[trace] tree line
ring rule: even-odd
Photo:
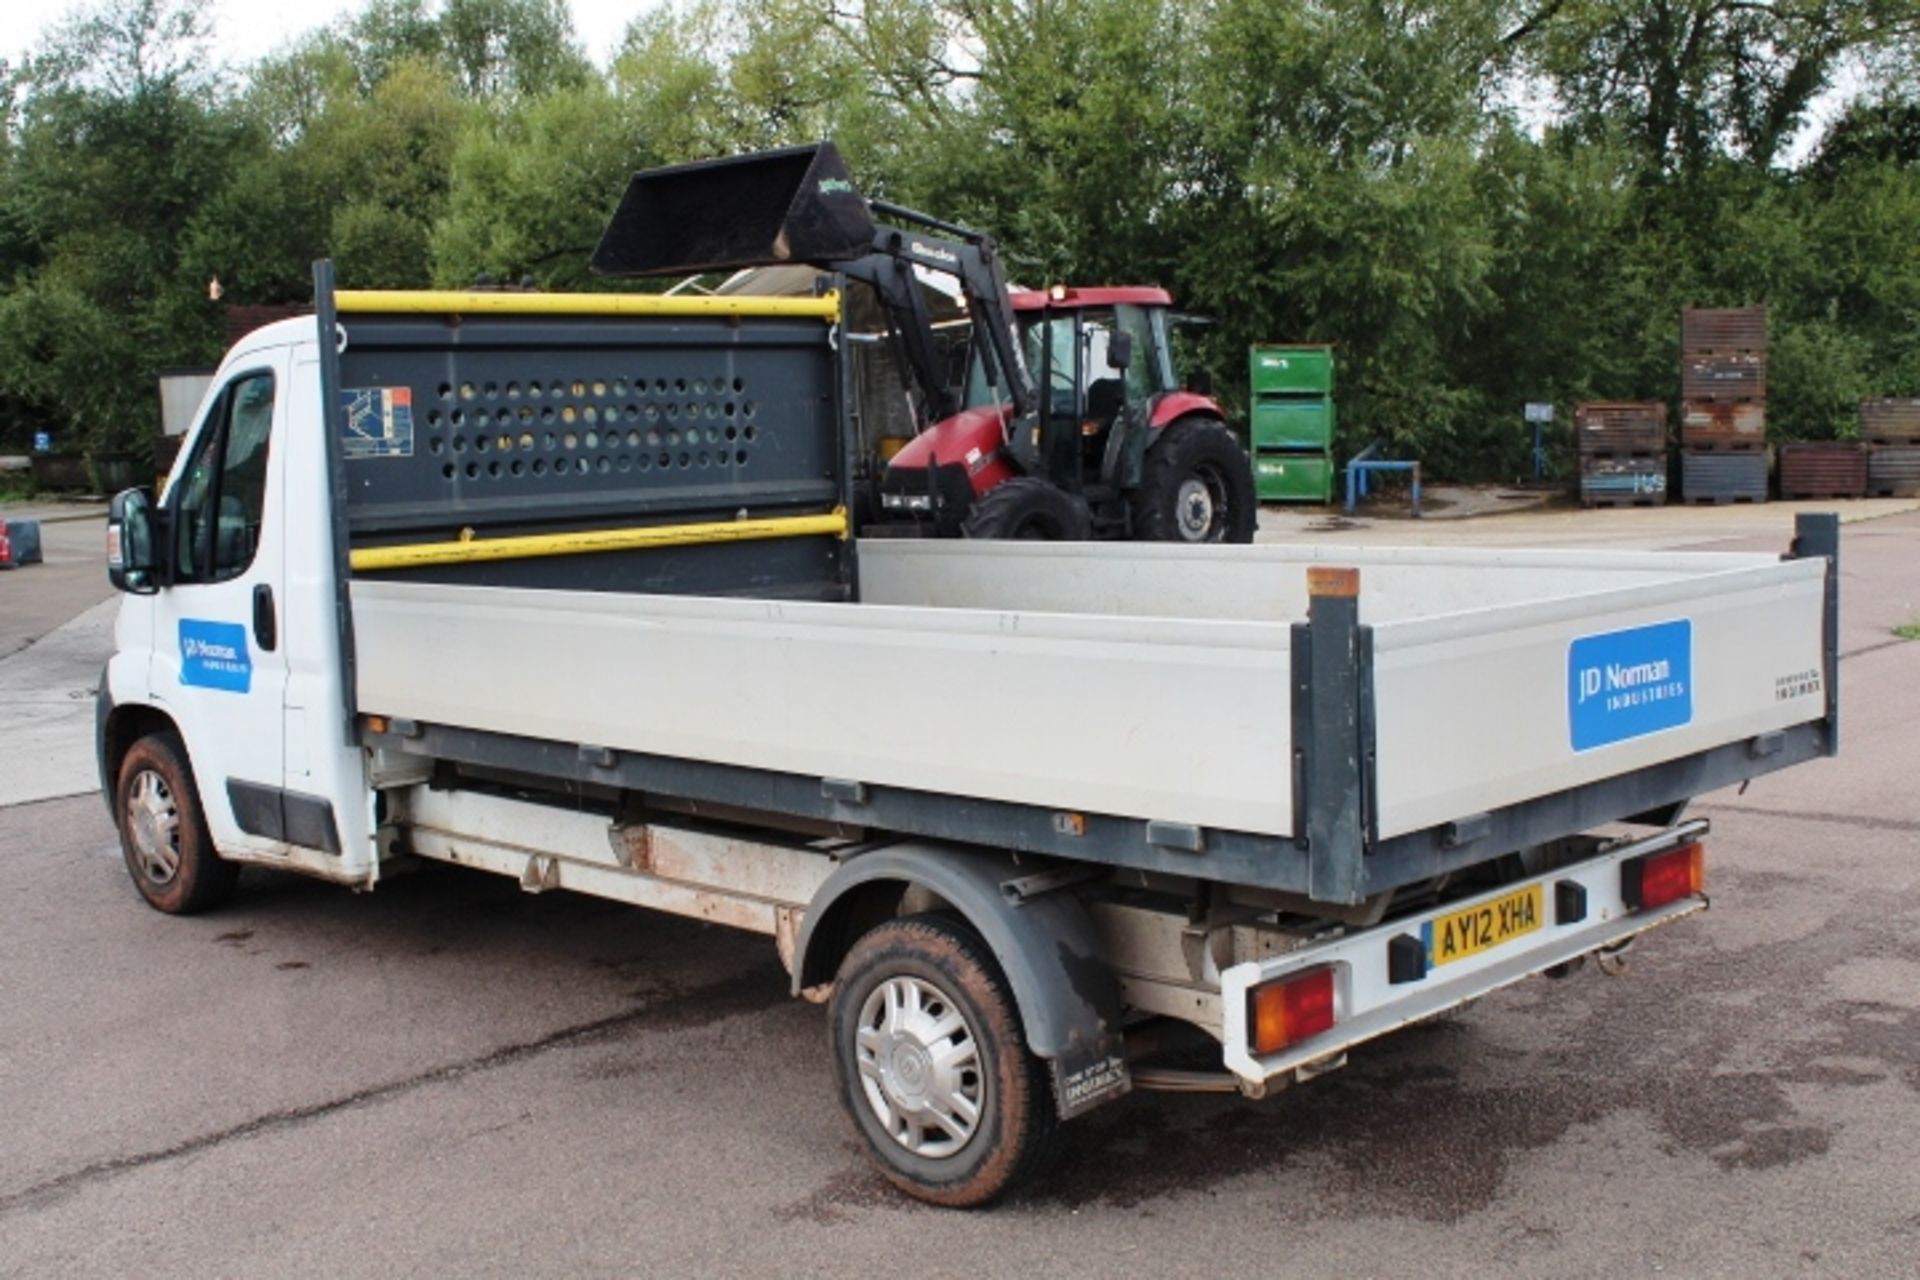
[[[1517,475],[1527,458],[1526,400],[1677,399],[1680,308],[1765,303],[1771,311],[1770,429],[1781,439],[1847,435],[1861,397],[1920,392],[1920,7],[1898,0],[678,0],[639,16],[606,67],[585,56],[562,0],[382,0],[249,66],[218,63],[199,0],[109,0],[73,16],[5,76],[0,101],[0,447],[18,448],[39,428],[94,449],[144,445],[158,427],[154,371],[217,360],[225,304],[306,301],[312,259],[330,256],[349,287],[465,286],[481,275],[553,289],[605,289],[584,263],[631,170],[833,136],[865,190],[994,232],[1020,282],[1161,283],[1212,325],[1183,330],[1184,356],[1213,369],[1227,398],[1244,395],[1247,345],[1265,340],[1338,343],[1343,443],[1375,439],[1447,476]]]

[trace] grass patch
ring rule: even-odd
[[[1920,617],[1894,628],[1894,633],[1898,638],[1911,641],[1920,639]]]
[[[34,487],[31,470],[23,470],[14,471],[0,471],[0,502],[10,502],[23,501],[34,496]]]

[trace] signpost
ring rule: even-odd
[[[1545,468],[1545,455],[1543,434],[1545,424],[1552,422],[1554,417],[1554,407],[1551,403],[1529,402],[1525,405],[1525,419],[1533,428],[1533,477],[1536,482],[1543,480]]]

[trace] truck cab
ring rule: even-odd
[[[134,881],[151,899],[181,904],[215,887],[187,883],[176,848],[184,813],[182,789],[199,779],[207,835],[226,860],[287,866],[341,882],[364,883],[375,873],[365,804],[339,804],[337,797],[365,792],[362,755],[343,733],[328,489],[315,324],[309,319],[282,321],[247,336],[222,361],[168,482],[158,498],[137,489],[114,499],[113,540],[148,542],[142,570],[111,569],[126,595],[116,623],[115,650],[100,685],[99,743],[104,796],[134,792],[144,819],[132,827],[149,874]],[[162,748],[124,780],[116,775],[132,745],[146,739]],[[125,564],[125,546],[109,544],[109,565]]]

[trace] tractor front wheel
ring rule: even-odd
[[[978,539],[1080,541],[1090,537],[1090,521],[1085,505],[1063,490],[1035,477],[1020,477],[1006,481],[975,500],[962,525],[966,537]]]
[[[1198,543],[1251,543],[1256,522],[1256,500],[1251,461],[1224,424],[1205,418],[1185,418],[1165,426],[1147,451],[1141,482],[1131,495],[1134,537],[1138,540]]]

